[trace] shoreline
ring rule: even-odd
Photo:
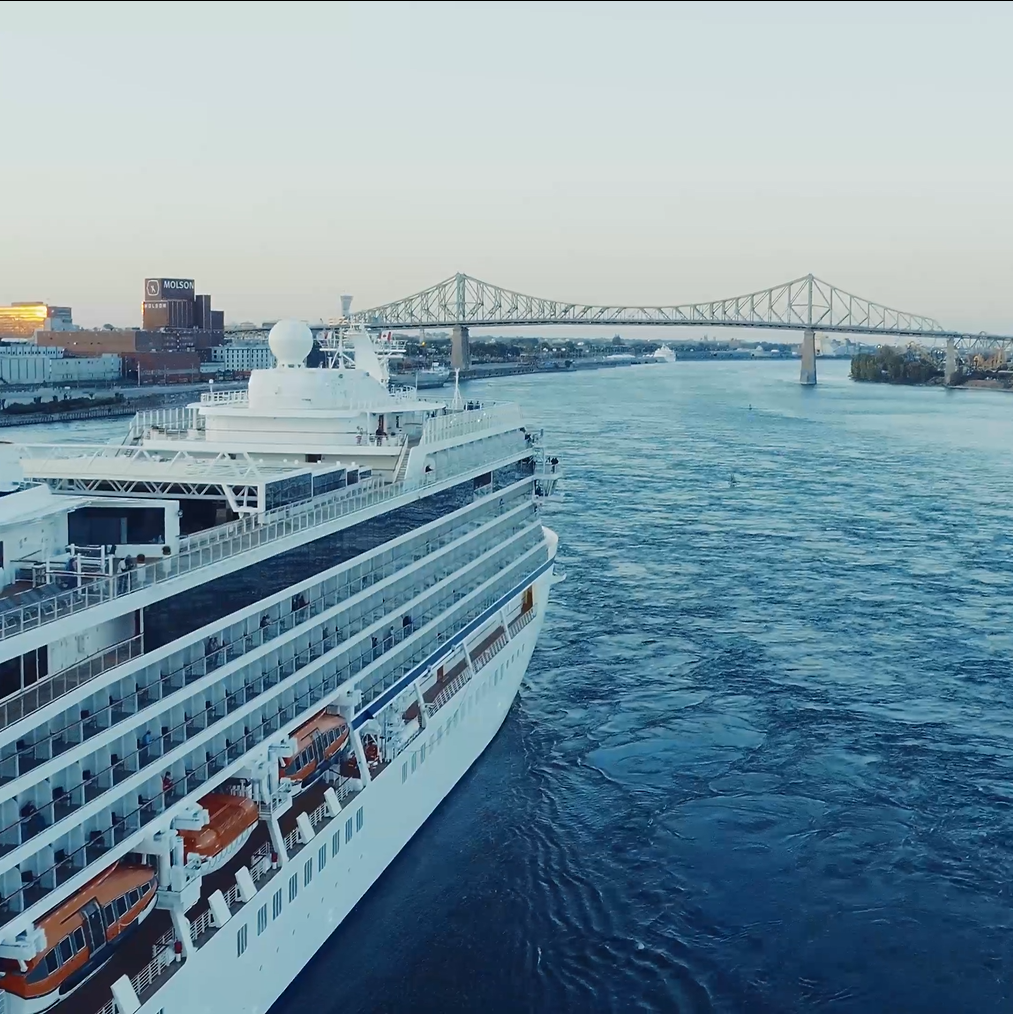
[[[0,429],[98,419],[131,417],[138,411],[183,405],[195,400],[206,385],[191,388],[189,384],[187,390],[164,392],[128,397],[123,403],[63,411],[8,414],[0,409]],[[572,374],[588,371],[646,365],[674,365],[649,355],[622,360],[594,359],[565,361],[557,360],[541,363],[495,363],[479,364],[460,371],[461,382],[537,374]],[[452,385],[452,379],[438,387],[425,387],[418,390],[436,393]],[[719,357],[700,357],[699,361],[709,361]],[[396,373],[392,378],[395,382],[399,379]],[[688,357],[685,361],[698,361]]]
[[[914,383],[883,381],[870,381],[850,377],[852,381],[859,384],[874,386],[912,388],[937,388],[950,391],[972,390],[993,391],[1001,393],[1013,393],[1013,386],[1007,386],[996,380],[986,379],[975,379],[967,380],[959,384],[946,385],[940,377],[928,382]]]
[[[498,377],[540,373],[573,373],[590,370],[617,368],[639,365],[662,365],[662,361],[650,356],[613,361],[598,359],[564,361],[554,360],[543,363],[497,363],[479,364],[460,371],[460,382]]]

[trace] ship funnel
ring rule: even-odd
[[[345,294],[340,297],[342,312],[342,319],[350,319],[350,309],[352,301],[352,295]]]

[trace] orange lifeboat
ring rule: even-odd
[[[259,819],[259,810],[257,804],[247,797],[225,793],[212,793],[200,800],[198,804],[209,812],[209,823],[199,830],[179,832],[184,844],[184,861],[198,860],[202,874],[207,874],[221,867],[246,843]]]
[[[157,890],[157,876],[152,867],[119,863],[110,867],[36,923],[36,928],[44,931],[48,949],[25,962],[0,958],[0,989],[20,999],[12,1008],[23,1014],[39,1014],[64,999],[81,985],[107,961],[132,930],[144,920],[154,907]]]
[[[348,724],[343,717],[325,711],[317,714],[292,734],[297,744],[296,753],[280,762],[280,776],[301,783],[304,787],[311,783],[345,747],[349,738]]]

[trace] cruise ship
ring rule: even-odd
[[[415,390],[389,391],[384,367],[366,331],[346,335],[355,357],[332,368],[307,368],[313,338],[305,324],[282,320],[269,334],[277,367],[253,372],[246,392],[207,391],[195,405],[138,414],[122,442],[98,445],[3,445],[0,468],[0,1008],[1,1014],[260,1014],[265,1013],[489,744],[506,718],[535,647],[556,573],[556,535],[540,523],[539,504],[552,496],[559,472],[512,404],[423,400]]]

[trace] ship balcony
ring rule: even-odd
[[[74,851],[47,846],[38,850],[17,871],[10,869],[4,875],[4,906],[0,910],[8,919],[38,902],[56,888],[72,879],[81,884],[93,873],[86,866],[120,855],[139,842],[140,834],[160,814],[171,813],[173,804],[209,789],[208,781],[216,774],[226,775],[244,755],[279,729],[278,715],[289,709],[279,709],[272,714],[262,710],[259,725],[228,728],[235,740],[220,731],[214,742],[219,745],[215,752],[204,752],[204,764],[188,768],[184,785],[173,784],[171,792],[161,792],[157,777],[147,782],[147,792],[138,792],[134,807],[132,795],[112,804],[133,807],[128,810],[105,810],[97,816],[100,828],[91,827],[94,821],[86,821],[87,841]],[[438,598],[431,612],[419,612],[425,624],[422,630],[392,638],[392,646],[402,649],[376,659],[371,651],[359,651],[359,662],[369,656],[369,662],[358,671],[368,672],[368,685],[363,691],[363,701],[375,700],[427,656],[439,651],[458,629],[477,618],[532,569],[537,543],[507,568],[497,565],[490,576],[462,599],[451,591]],[[292,716],[306,717],[333,697],[356,666],[336,660],[327,671],[303,679],[304,688],[294,687]],[[183,762],[193,765],[199,755],[193,751]]]
[[[132,709],[144,707],[204,675],[279,636],[343,598],[386,577],[405,562],[403,554],[409,552],[414,563],[454,538],[475,528],[489,515],[486,511],[465,511],[458,517],[451,515],[434,527],[428,525],[406,543],[411,549],[391,549],[399,558],[382,560],[382,547],[349,563],[331,588],[317,577],[302,593],[307,600],[304,606],[289,609],[284,595],[250,607],[237,622],[206,635],[205,649],[189,653],[185,663],[162,672],[158,681],[144,680]],[[26,718],[103,673],[141,654],[142,644],[135,639],[106,650],[68,670],[42,680],[0,704],[0,743],[11,737],[2,733],[14,725],[27,726]],[[88,713],[84,728],[85,739],[109,728],[116,718],[118,703],[90,700],[81,705]],[[0,783],[27,772],[37,751],[34,747],[12,764],[7,750],[0,752]],[[500,490],[501,512],[522,503],[528,495],[522,483]],[[75,742],[81,738],[80,730],[69,729],[66,738]],[[250,624],[250,610],[260,611],[254,623]],[[293,587],[292,606],[300,591]],[[129,685],[123,691],[129,697]]]
[[[353,822],[350,809],[363,785],[359,780],[346,778],[332,770],[325,775],[325,781],[292,799],[286,795],[287,813],[275,808],[262,809],[263,816],[278,815],[286,855],[292,861],[305,851],[316,856],[316,873],[322,871],[329,859],[334,859],[363,824],[363,809],[356,809]],[[212,911],[209,895],[218,890],[230,918],[240,915],[248,905],[259,905],[268,898],[265,890],[278,875],[288,879],[292,867],[276,868],[272,854],[274,849],[263,826],[230,865],[203,882],[203,897],[188,912],[188,940],[196,949],[205,946],[223,927]],[[148,936],[151,951],[139,951],[129,974],[136,995],[145,1003],[181,965],[174,958],[175,933],[172,929],[160,935],[156,924]],[[475,670],[469,671],[465,661],[463,675],[469,677],[480,672],[511,642],[506,630],[521,630],[535,617],[534,603],[525,597],[512,621],[507,619],[507,611],[500,609],[482,625],[468,651]],[[101,972],[92,982],[82,1009],[96,1009],[123,967]],[[400,712],[408,699],[412,701],[403,718],[418,718],[418,704],[411,684],[384,706]],[[413,735],[399,742],[389,762],[408,752],[423,731],[419,726]],[[240,885],[239,868],[243,868],[257,893],[252,899]],[[444,690],[452,695],[467,685],[460,672],[452,685]],[[116,1014],[116,1002],[109,998],[98,1010],[98,1014]],[[280,912],[283,903],[279,897],[271,901],[275,919]],[[442,739],[442,728],[428,746],[435,750]],[[408,778],[408,759],[402,766],[402,783]],[[411,772],[416,771],[415,751],[411,752]],[[418,754],[424,764],[426,753],[425,743]],[[311,834],[305,835],[306,824],[298,819],[304,815]],[[374,777],[389,764],[375,767]]]
[[[286,592],[246,609],[244,618],[194,635],[154,673],[141,673],[133,683],[121,678],[116,685],[82,701],[79,712],[73,709],[33,729],[17,743],[13,757],[6,749],[1,767],[8,780],[22,776],[63,749],[103,733],[127,717],[145,709],[244,655],[281,637],[355,593],[372,586],[410,564],[418,562],[477,529],[490,517],[504,516],[525,502],[521,491],[505,491],[497,513],[471,511],[409,541],[400,551],[378,549],[361,562],[337,568],[344,573],[329,580],[325,575],[289,598]],[[307,645],[311,662],[366,623],[385,615],[382,605],[362,612],[343,628],[324,623],[320,639]],[[230,690],[223,702],[208,702],[208,714],[216,719],[240,706],[261,690],[257,685]],[[139,643],[135,640],[108,652],[108,657],[82,665],[74,686],[89,673],[97,675],[104,665],[138,655]],[[300,661],[283,659],[276,674],[267,673],[260,682],[264,687],[292,674]],[[155,757],[173,744],[162,729],[144,752]],[[207,715],[192,717],[186,726],[190,731],[204,726]],[[45,700],[55,694],[42,684],[32,690]],[[145,739],[152,740],[150,728]]]
[[[6,728],[29,717],[40,709],[104,673],[133,659],[139,658],[144,653],[143,635],[139,634],[101,650],[93,655],[65,669],[51,675],[0,702],[0,729]],[[32,755],[26,755],[20,759],[17,773],[7,774],[0,765],[0,782],[9,780],[30,769]],[[72,746],[74,740],[58,739],[51,744],[54,755]]]
[[[246,611],[244,621],[230,625],[239,633],[210,652],[199,639],[196,646],[206,657],[230,652],[226,645],[241,644],[246,654],[216,665],[189,683],[177,671],[162,674],[161,663],[148,664],[153,677],[168,676],[171,693],[159,703],[169,720],[137,706],[155,688],[146,685],[134,700],[112,699],[107,704],[110,725],[103,731],[101,747],[87,754],[87,743],[66,757],[66,764],[30,773],[0,807],[0,817],[13,815],[0,834],[7,856],[0,863],[5,913],[12,914],[52,890],[72,871],[76,877],[99,856],[124,843],[182,797],[209,788],[207,783],[233,767],[250,750],[307,712],[359,673],[364,702],[374,699],[428,653],[438,649],[459,628],[461,609],[491,582],[496,587],[487,594],[502,594],[502,584],[523,577],[514,561],[523,560],[541,545],[540,527],[530,520],[530,500],[504,498],[503,515],[498,515],[495,500],[464,508],[463,530],[454,541],[436,549],[444,519],[432,530],[401,538],[404,560],[395,561],[391,544],[336,569],[356,577],[361,590],[345,598],[348,585],[337,596],[341,601],[327,609],[316,603],[299,604],[294,620],[275,624],[280,628],[291,623],[288,633],[255,646],[261,604]],[[172,790],[163,793],[161,774],[169,769]],[[390,575],[377,581],[377,571],[394,568]],[[60,822],[75,818],[75,827],[60,828]],[[428,541],[430,554],[414,560]],[[482,525],[469,512],[488,516]],[[29,785],[33,773],[46,777]],[[142,744],[144,732],[157,731]],[[22,816],[19,807],[36,807]],[[265,599],[271,609],[282,604]]]
[[[178,591],[185,578],[215,566],[221,573],[223,564],[233,563],[231,569],[241,568],[253,552],[284,539],[298,538],[307,542],[356,522],[358,514],[364,517],[377,507],[406,497],[408,502],[460,483],[477,474],[502,467],[520,459],[528,448],[519,431],[503,431],[501,423],[477,418],[484,413],[462,413],[476,418],[460,421],[439,422],[439,433],[449,435],[429,438],[433,442],[469,437],[469,442],[432,451],[432,463],[423,475],[388,483],[377,480],[348,487],[296,504],[256,514],[180,540],[178,553],[141,564],[130,571],[110,576],[92,576],[79,586],[29,601],[0,603],[0,642],[102,605],[157,588],[164,598]],[[59,479],[52,479],[64,492],[77,489]],[[59,475],[59,457],[44,464]],[[124,603],[124,612],[131,607],[129,601]]]

